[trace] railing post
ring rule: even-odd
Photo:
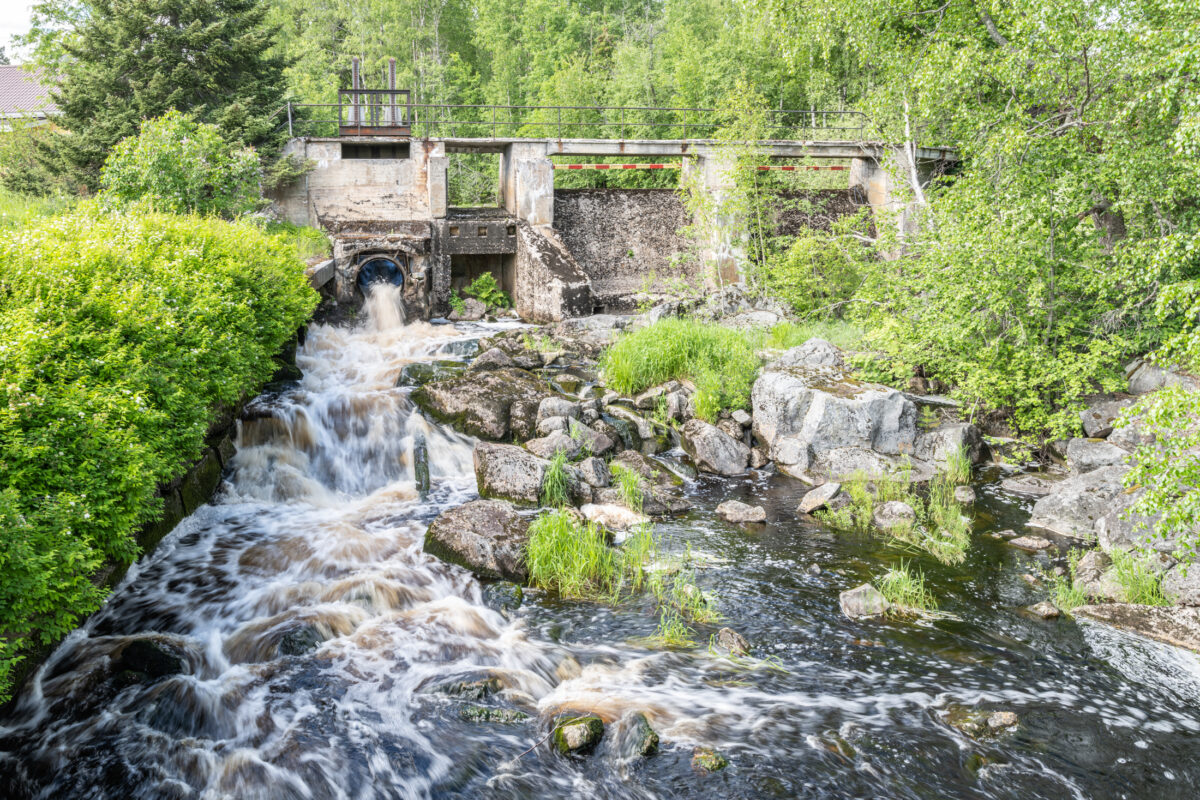
[[[292,138],[294,136],[293,129],[293,122],[292,105],[289,99],[287,103],[287,110],[288,128],[289,138]]]
[[[561,107],[557,107],[557,138],[562,140],[562,132]]]

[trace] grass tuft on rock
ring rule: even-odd
[[[910,562],[902,561],[877,580],[877,587],[887,600],[901,613],[925,613],[937,610],[937,602],[931,591],[926,587],[924,574],[921,570],[913,568]]]
[[[1077,565],[1084,553],[1081,549],[1075,548],[1068,553],[1067,559],[1068,563],[1065,574],[1061,575],[1043,570],[1043,575],[1053,588],[1053,604],[1061,611],[1069,614],[1075,608],[1087,604],[1089,599],[1083,589],[1077,586],[1074,581]]]
[[[748,408],[752,384],[757,374],[760,362],[751,343],[743,333],[715,324],[707,324],[688,319],[669,318],[624,335],[605,352],[601,360],[601,367],[607,384],[618,392],[631,395],[671,380],[691,380],[696,386],[695,405],[697,415],[710,422],[714,422],[721,409]]]
[[[641,475],[634,470],[621,464],[613,463],[610,468],[614,478],[619,495],[626,506],[638,513],[642,512],[644,500],[643,480]]]
[[[566,471],[567,457],[565,451],[557,450],[552,457],[543,477],[540,498],[542,505],[555,508],[562,508],[570,504],[570,481]]]
[[[592,523],[582,523],[571,511],[560,509],[540,516],[531,524],[526,560],[530,584],[539,588],[556,590],[562,597],[588,599],[614,597],[620,591],[624,569],[622,553],[609,546],[606,531]]]
[[[1149,568],[1149,558],[1132,552],[1115,550],[1110,553],[1116,578],[1122,588],[1124,601],[1128,603],[1155,606],[1168,606],[1172,603],[1166,596],[1161,587],[1161,578]]]

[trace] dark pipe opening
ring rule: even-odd
[[[371,257],[360,266],[357,278],[357,286],[365,297],[369,284],[382,282],[397,286],[403,286],[405,280],[403,267],[399,261],[389,257]]]

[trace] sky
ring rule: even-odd
[[[29,28],[31,8],[33,4],[32,0],[0,0],[0,46],[5,47],[11,58],[12,50],[9,41],[13,35],[26,32]]]

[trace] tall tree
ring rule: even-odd
[[[71,37],[63,39],[64,58],[58,64],[60,83],[53,96],[61,111],[61,124],[70,132],[55,145],[56,164],[92,189],[99,183],[99,170],[112,145],[137,131],[142,120],[157,117],[172,108],[189,113],[197,120],[217,125],[228,139],[257,146],[269,156],[278,148],[283,134],[275,116],[285,95],[285,59],[274,47],[275,29],[266,23],[267,5],[256,0],[94,0]]]

